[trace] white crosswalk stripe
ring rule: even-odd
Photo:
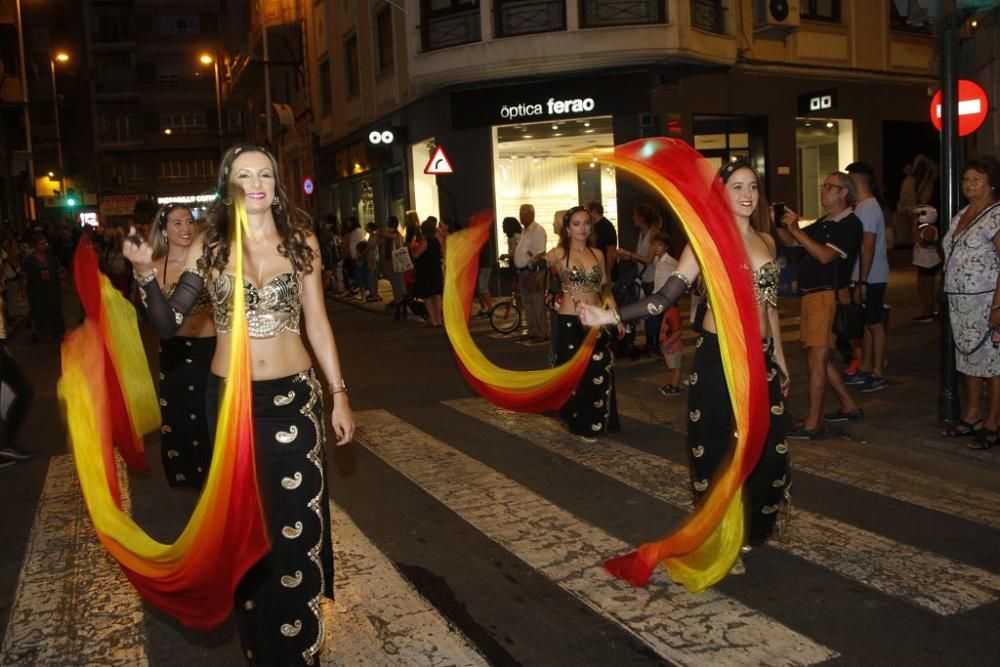
[[[928,509],[994,528],[1000,529],[1000,514],[995,508],[1000,507],[1000,494],[956,483],[950,480],[921,473],[887,464],[863,456],[844,456],[843,452],[792,442],[795,468],[820,477]],[[667,409],[662,401],[636,398],[619,392],[619,412],[623,416],[647,423],[662,426],[671,424]],[[680,420],[686,403],[682,400],[675,409]],[[644,383],[655,383],[655,378],[643,379]]]
[[[836,653],[714,589],[695,596],[676,586],[669,596],[633,587],[610,576],[600,565],[605,558],[627,551],[628,545],[543,499],[538,495],[382,409],[357,413],[360,430],[359,441],[377,456],[458,515],[469,524],[577,598],[636,637],[665,659],[680,665],[809,665],[836,657]]]
[[[961,613],[996,600],[1000,591],[1000,576],[939,556],[827,517],[796,508],[785,541],[774,540],[770,544],[847,578],[941,615]],[[496,408],[481,399],[461,399],[445,403],[459,411],[617,480],[646,494],[682,508],[692,507],[689,475],[685,466],[631,447],[606,437],[592,443],[570,435],[554,420],[540,415],[516,414]],[[793,465],[798,468],[798,460],[793,458]]]
[[[149,664],[142,600],[98,541],[85,508],[71,456],[53,457],[39,505],[0,657],[0,666],[28,665],[93,664],[142,666]],[[321,664],[390,667],[401,665],[428,667],[459,666],[475,667],[488,664],[473,645],[412,588],[386,557],[361,532],[345,512],[330,501],[335,559],[336,602],[324,601],[322,610],[326,634]],[[127,474],[120,468],[120,477],[126,509],[129,503]]]

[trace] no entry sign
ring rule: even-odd
[[[988,101],[985,91],[973,81],[961,79],[958,86],[958,126],[959,136],[964,137],[978,130],[985,120],[988,110]],[[930,107],[930,115],[932,123],[939,132],[942,128],[942,93],[939,89],[932,99]]]

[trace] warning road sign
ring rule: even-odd
[[[424,170],[425,174],[434,175],[453,174],[454,170],[443,149],[441,146],[437,146]]]

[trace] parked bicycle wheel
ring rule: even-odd
[[[517,305],[512,300],[498,303],[494,305],[490,311],[490,321],[491,325],[497,333],[507,334],[512,333],[520,328],[521,322],[521,312]]]

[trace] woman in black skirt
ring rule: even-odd
[[[587,210],[580,205],[568,210],[563,217],[559,246],[534,259],[528,265],[528,270],[543,270],[547,267],[558,270],[562,290],[557,317],[555,338],[556,364],[565,363],[576,354],[587,333],[577,314],[578,307],[588,304],[598,307],[605,295],[614,304],[609,290],[603,253],[592,246],[591,223]],[[602,328],[585,372],[573,394],[559,412],[571,433],[589,438],[620,429],[614,382],[613,355],[610,349],[611,335],[607,329]]]
[[[201,488],[211,462],[212,446],[205,410],[205,392],[216,341],[211,302],[207,290],[203,290],[191,311],[175,334],[161,341],[159,351],[159,401],[161,408],[161,457],[167,481],[171,486]],[[187,263],[189,251],[200,231],[190,208],[182,204],[167,204],[159,210],[151,227],[148,241],[151,248],[153,261],[159,270],[156,277],[161,290],[169,299]]]
[[[245,574],[237,589],[235,599],[236,620],[246,660],[253,665],[316,664],[323,634],[320,610],[321,598],[332,597],[332,555],[325,471],[323,388],[301,335],[305,332],[334,401],[330,420],[339,446],[353,438],[354,424],[336,345],[324,304],[319,245],[304,214],[290,207],[277,175],[277,162],[265,148],[248,144],[231,148],[223,159],[218,180],[219,198],[209,211],[206,233],[194,241],[182,275],[168,302],[159,288],[149,246],[132,240],[124,245],[144,294],[151,323],[164,338],[173,335],[208,286],[218,338],[207,395],[208,415],[215,417],[228,365],[233,319],[233,290],[244,289],[252,365],[257,482],[272,550]],[[235,255],[230,246],[229,211],[240,189],[245,197],[250,233],[244,240],[244,285],[235,285]]]
[[[761,347],[766,362],[771,421],[765,445],[755,468],[743,485],[748,508],[748,545],[761,544],[773,533],[781,504],[789,499],[790,475],[783,400],[788,390],[788,372],[781,340],[777,306],[778,275],[775,241],[770,234],[770,209],[763,200],[757,175],[746,163],[737,162],[725,165],[719,174],[726,188],[736,224],[741,233],[752,270],[762,342]],[[703,322],[703,332],[697,340],[694,363],[689,380],[689,406],[688,439],[692,488],[697,502],[706,495],[719,465],[729,455],[733,440],[733,413],[724,374],[715,320],[710,303]],[[661,313],[674,304],[686,292],[701,272],[690,244],[682,254],[676,271],[656,293],[617,311],[595,308],[582,308],[581,320],[592,325],[639,319]],[[742,563],[737,563],[733,573],[741,573]]]

